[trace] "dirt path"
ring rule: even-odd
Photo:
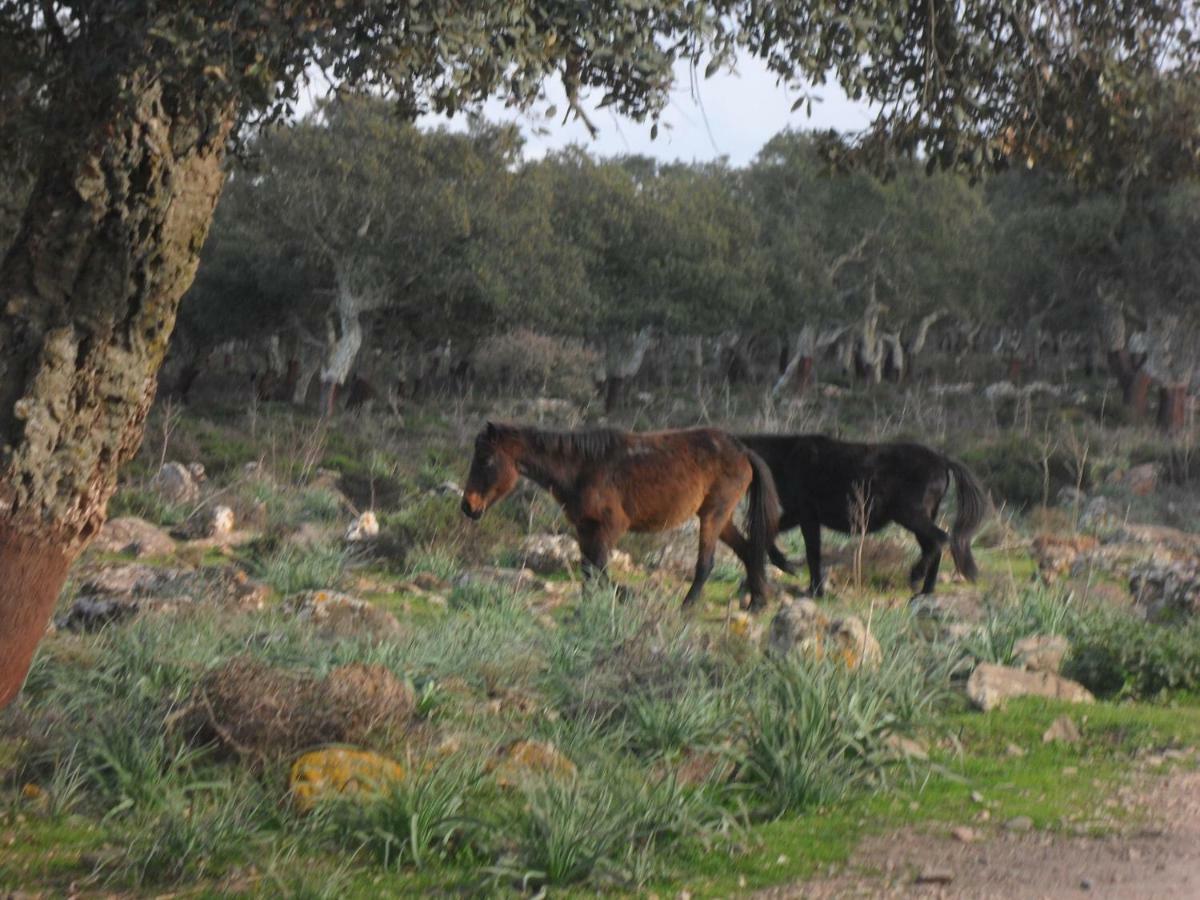
[[[1149,824],[1118,836],[1091,838],[1045,833],[980,832],[978,842],[965,843],[946,834],[905,831],[868,838],[857,848],[845,872],[830,879],[816,880],[767,890],[755,895],[763,900],[790,898],[894,897],[915,898],[1091,898],[1200,900],[1200,772],[1180,772],[1143,782],[1138,790],[1128,789],[1118,799],[1146,810]],[[941,883],[922,883],[920,878],[939,879]]]

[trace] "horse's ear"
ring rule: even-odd
[[[486,436],[490,439],[497,437],[497,429],[495,424],[491,421],[487,421],[485,429]]]

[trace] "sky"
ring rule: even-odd
[[[699,70],[695,76],[695,97],[687,63],[681,63],[676,69],[676,83],[669,103],[661,118],[657,140],[650,139],[650,122],[639,123],[616,114],[610,109],[595,110],[598,94],[583,104],[600,133],[593,141],[583,123],[572,118],[563,123],[563,112],[566,107],[559,84],[548,89],[549,101],[559,107],[555,119],[547,119],[536,110],[525,114],[505,107],[499,100],[486,103],[484,113],[489,120],[517,122],[527,138],[526,157],[538,158],[553,150],[578,142],[595,155],[645,154],[666,161],[709,161],[724,157],[734,166],[747,164],[770,137],[785,128],[857,131],[869,125],[870,115],[866,104],[853,102],[835,85],[818,86],[810,92],[822,102],[813,102],[811,118],[803,108],[791,112],[791,107],[800,94],[780,86],[759,60],[746,58],[738,62],[736,72],[721,71],[706,80]],[[446,122],[453,128],[466,127],[462,116],[453,120],[427,115],[418,121],[428,126]]]

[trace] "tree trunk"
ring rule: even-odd
[[[54,102],[72,108],[57,120],[64,125],[44,147],[42,166],[19,232],[0,268],[0,706],[13,699],[20,687],[72,560],[101,527],[119,468],[138,448],[181,295],[190,285],[223,182],[221,163],[235,112],[229,102],[165,93],[162,82],[142,72],[115,75],[110,84],[89,86],[85,111],[78,110],[80,93],[65,86]]]
[[[1140,369],[1134,374],[1128,396],[1129,405],[1135,421],[1142,421],[1146,416],[1149,406],[1149,391],[1154,381],[1144,369]]]
[[[630,338],[609,338],[606,347],[606,364],[605,379],[603,387],[605,399],[606,412],[612,412],[622,406],[628,384],[640,371],[647,352],[654,341],[654,334],[652,328],[646,327]]]
[[[1186,424],[1187,384],[1165,384],[1160,386],[1159,391],[1158,425],[1160,429],[1169,434],[1176,434],[1183,430]]]

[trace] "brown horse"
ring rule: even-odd
[[[773,540],[779,509],[774,483],[764,462],[729,435],[717,429],[690,429],[637,434],[608,429],[574,432],[548,431],[489,422],[475,439],[475,451],[462,502],[463,513],[474,520],[512,491],[522,474],[551,492],[576,530],[586,578],[603,573],[611,549],[626,531],[655,532],[673,529],[693,516],[699,516],[699,549],[694,580],[682,604],[686,609],[697,600],[711,571],[718,538],[735,545],[747,568],[747,581],[756,609],[766,603],[765,555]],[[731,519],[739,500],[749,491],[748,540],[742,539]]]
[[[739,440],[764,460],[771,469],[783,507],[778,531],[799,527],[803,533],[813,596],[821,596],[824,584],[821,562],[821,526],[844,532],[877,531],[893,521],[914,533],[922,554],[910,572],[911,585],[922,594],[933,594],[943,550],[948,544],[957,570],[970,581],[978,576],[970,545],[971,538],[983,521],[989,506],[983,487],[964,464],[918,443],[858,443],[842,441],[820,435],[795,435],[740,435]],[[957,485],[958,511],[949,535],[935,521],[952,476]],[[772,542],[769,559],[783,570],[794,574],[794,566]]]

